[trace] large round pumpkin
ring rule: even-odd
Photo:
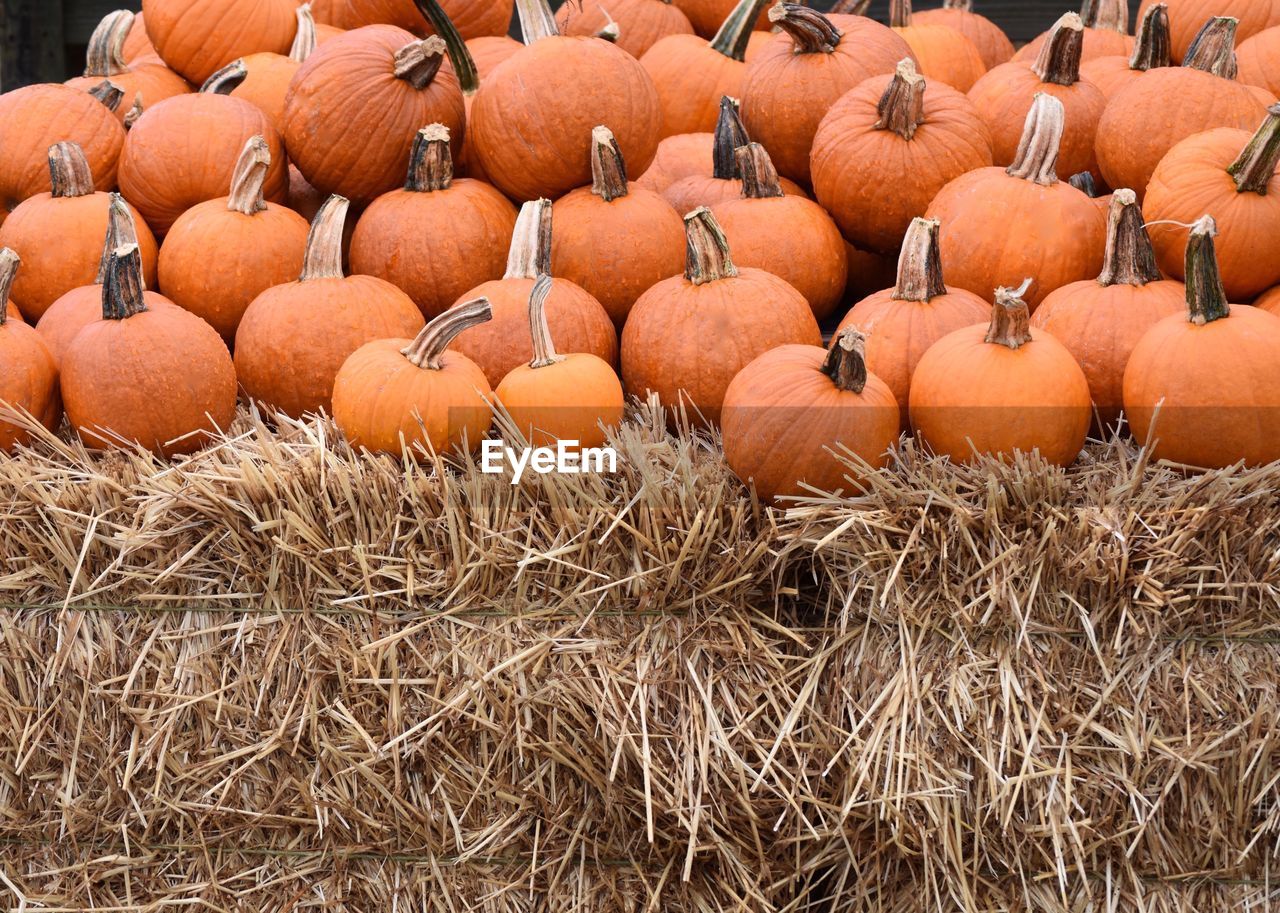
[[[910,60],[903,60],[891,78],[873,77],[842,97],[824,117],[815,136],[811,156],[811,178],[817,200],[832,214],[847,239],[861,248],[891,254],[898,249],[912,219],[923,214],[930,202],[947,183],[967,172],[993,165],[990,133],[969,98],[946,85],[926,82],[916,71]]]
[[[921,10],[914,13],[914,21],[921,25],[940,25],[954,29],[969,39],[978,50],[987,70],[1009,61],[1015,53],[1014,46],[1002,29],[988,18],[974,11],[972,0],[945,0],[943,7],[937,9]]]
[[[685,217],[687,236],[687,260],[684,274],[671,277],[648,290],[634,305],[622,335],[622,376],[628,391],[635,395],[657,394],[664,406],[687,409],[691,419],[718,422],[725,393],[734,376],[753,359],[776,346],[789,344],[820,345],[821,334],[805,298],[785,281],[760,269],[735,267],[727,241],[710,211],[701,207]]]
[[[1230,16],[1238,20],[1237,35],[1240,40],[1246,39],[1268,27],[1280,24],[1280,5],[1273,0],[1233,0],[1229,3],[1224,3],[1219,0],[1158,0],[1167,5],[1171,28],[1172,54],[1174,62],[1184,61],[1189,56],[1193,45],[1206,21],[1215,16]],[[1139,15],[1143,14],[1157,0],[1142,0]]]
[[[560,6],[555,18],[563,36],[597,36],[602,30],[613,24],[620,34],[614,43],[638,59],[661,39],[673,35],[694,35],[693,27],[688,18],[671,0],[572,0]]]
[[[143,12],[146,17],[146,30],[157,52],[169,67],[196,85],[201,85],[215,72],[237,58],[260,51],[286,54],[295,35],[295,0],[143,0]]]
[[[968,37],[947,26],[914,21],[911,0],[892,0],[890,7],[890,24],[894,31],[907,42],[918,63],[920,73],[928,79],[938,81],[961,92],[967,92],[988,69],[978,49]]]
[[[1149,7],[1140,23],[1135,40],[1135,46],[1131,55],[1115,55],[1099,57],[1082,62],[1080,70],[1082,78],[1092,82],[1103,94],[1108,101],[1148,70],[1171,66],[1169,26],[1166,6],[1161,3]]]
[[[247,396],[294,417],[322,410],[330,411],[335,376],[351,353],[372,339],[413,338],[425,325],[420,312],[408,296],[382,279],[360,275],[344,276],[342,265],[342,235],[349,201],[336,195],[326,202],[311,227],[302,271],[297,281],[272,287],[256,297],[245,311],[235,336],[235,367]]]
[[[997,286],[1014,286],[1030,276],[1033,284],[1024,297],[1031,309],[1057,287],[1097,275],[1102,265],[1107,223],[1100,209],[1083,193],[1057,177],[1053,167],[1063,127],[1063,106],[1053,95],[1039,94],[1031,106],[1018,158],[1007,170],[992,166],[967,173],[945,185],[930,205],[926,215],[948,227],[942,238],[942,251],[952,283],[988,298]]]
[[[0,373],[0,407],[24,411],[51,430],[56,429],[62,415],[57,365],[41,335],[32,327],[10,316],[8,307],[9,293],[20,264],[20,257],[12,249],[4,248],[0,250],[0,363],[5,367]],[[0,452],[9,452],[17,445],[30,441],[30,428],[0,418]]]
[[[1237,48],[1238,80],[1244,83],[1262,88],[1275,95],[1280,95],[1280,24],[1266,29],[1241,42]]]
[[[1155,324],[1133,349],[1123,380],[1124,405],[1133,433],[1141,444],[1152,447],[1153,457],[1202,468],[1220,468],[1240,462],[1252,467],[1280,460],[1280,344],[1280,318],[1259,308],[1230,304],[1218,277],[1213,239],[1217,229],[1211,216],[1205,216],[1192,227],[1186,250],[1186,314],[1168,317]]]
[[[135,19],[134,14],[126,10],[116,10],[103,19],[90,37],[86,55],[86,68],[82,76],[68,80],[67,85],[82,91],[88,91],[107,79],[123,92],[119,105],[114,112],[122,124],[136,103],[141,106],[151,105],[170,97],[192,91],[192,87],[179,75],[170,69],[158,58],[143,58],[132,62],[126,61],[124,48]]]
[[[420,130],[415,140],[404,187],[380,196],[362,213],[351,241],[350,260],[354,273],[379,277],[407,292],[427,320],[435,318],[455,304],[467,290],[502,275],[508,243],[516,221],[516,208],[492,186],[470,178],[454,179],[448,129],[439,123]]]

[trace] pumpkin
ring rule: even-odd
[[[56,429],[62,415],[58,377],[58,368],[42,337],[35,329],[12,317],[6,303],[21,261],[17,253],[7,247],[0,250],[0,362],[5,368],[0,374],[0,408],[24,411],[51,430]],[[0,452],[11,452],[15,446],[28,443],[31,437],[30,428],[0,418]]]
[[[914,56],[908,44],[890,29],[862,16],[826,16],[800,5],[780,2],[769,10],[770,19],[782,29],[748,67],[743,85],[742,118],[751,137],[768,149],[780,174],[806,185],[810,179],[809,156],[815,133],[824,115],[841,96],[876,74],[892,74],[901,58]]]
[[[435,27],[433,13],[438,11],[448,16],[462,37],[468,40],[484,36],[496,36],[505,34],[512,18],[513,0],[443,0],[439,4],[433,0],[315,0],[312,4],[318,22],[330,24],[347,30],[375,24],[392,24],[422,37],[440,33]]]
[[[1098,87],[1108,101],[1148,70],[1171,66],[1170,51],[1169,26],[1166,6],[1162,3],[1149,7],[1140,23],[1133,52],[1130,56],[1116,55],[1100,57],[1083,62],[1081,66],[1081,76]]]
[[[554,281],[544,274],[536,280],[529,299],[529,316],[534,352],[531,362],[516,367],[506,375],[496,389],[496,396],[525,440],[536,446],[554,446],[557,441],[574,442],[584,448],[600,448],[606,441],[606,429],[616,426],[623,416],[625,402],[622,386],[612,366],[591,353],[557,354],[545,315],[545,303]]]
[[[157,57],[139,59],[131,63],[125,59],[125,44],[134,22],[134,14],[126,10],[118,10],[107,15],[95,29],[89,40],[86,56],[86,67],[83,75],[67,81],[67,85],[86,92],[108,79],[123,92],[120,101],[114,112],[122,123],[136,104],[154,104],[164,99],[193,91],[187,81],[170,69]]]
[[[922,214],[941,188],[964,173],[993,165],[991,135],[969,98],[945,84],[930,82],[918,75],[912,62],[905,58],[891,78],[873,77],[839,99],[823,119],[814,138],[810,161],[814,193],[852,243],[869,250],[890,254],[897,251],[912,219]]]
[[[654,160],[646,171],[635,179],[636,183],[660,195],[674,183],[686,177],[712,174],[714,167],[713,151],[714,143],[714,133],[689,133],[665,137],[659,144]]]
[[[360,346],[342,365],[333,383],[333,410],[335,422],[353,447],[399,456],[403,454],[421,460],[456,449],[475,450],[484,438],[492,421],[492,390],[482,370],[464,355],[445,349],[457,334],[492,318],[489,303],[483,298],[457,305],[434,318],[414,339],[377,339]]]
[[[1185,62],[1206,20],[1216,16],[1229,15],[1238,21],[1237,38],[1244,40],[1269,27],[1280,24],[1280,7],[1272,0],[1233,0],[1228,4],[1215,0],[1159,0],[1167,5],[1170,22],[1173,60]],[[1138,15],[1142,15],[1156,0],[1143,0]]]
[[[90,167],[98,190],[112,190],[116,185],[118,164],[125,137],[124,127],[107,109],[87,93],[58,84],[39,84],[0,94],[0,203],[0,224],[23,199],[52,190],[47,160],[49,147],[60,142],[73,142],[79,145]]]
[[[675,4],[686,14],[698,35],[708,39],[718,34],[727,18],[741,11],[741,3],[737,0],[674,0]],[[771,25],[761,6],[756,6],[745,21],[750,28],[766,32],[770,29]]]
[[[352,239],[350,257],[353,272],[379,277],[405,291],[428,321],[440,315],[471,288],[502,275],[505,249],[516,222],[516,209],[498,190],[475,179],[454,179],[448,129],[438,124],[420,130],[415,140],[404,187],[377,198],[360,217]]]
[[[1280,175],[1275,171],[1280,158],[1280,103],[1271,107],[1267,118],[1255,133],[1223,128],[1191,136],[1174,146],[1155,168],[1143,206],[1161,269],[1172,277],[1182,278],[1186,254],[1187,235],[1181,226],[1196,220],[1196,212],[1212,215],[1221,232],[1215,248],[1221,281],[1229,301],[1247,301],[1280,282],[1280,256],[1259,256],[1261,251],[1273,251],[1280,232]]]
[[[441,123],[452,132],[457,153],[466,121],[461,87],[452,67],[444,67],[447,42],[436,36],[419,41],[403,29],[378,24],[353,30],[320,46],[297,71],[286,101],[283,133],[294,162],[310,184],[323,193],[343,195],[362,206],[399,185],[418,130],[426,124]]]
[[[552,274],[573,281],[602,303],[619,331],[636,299],[655,283],[681,272],[684,261],[684,227],[681,217],[662,196],[627,180],[626,165],[609,128],[601,126],[592,131],[593,185],[572,191],[555,204],[555,226],[551,247]]]
[[[146,17],[146,32],[159,55],[170,68],[195,85],[201,85],[215,72],[239,57],[264,51],[286,54],[295,35],[296,0],[143,0],[143,12]]]
[[[943,8],[917,11],[914,15],[914,22],[919,25],[937,25],[949,27],[959,32],[971,41],[979,52],[985,69],[989,69],[1011,60],[1015,52],[1014,46],[1002,29],[989,19],[973,11],[973,0],[945,0]]]
[[[1068,175],[1084,171],[1098,172],[1093,147],[1096,130],[1107,101],[1097,87],[1080,77],[1079,68],[1083,28],[1079,15],[1068,13],[1057,22],[1040,55],[1033,64],[1016,61],[998,67],[983,76],[973,87],[968,95],[991,132],[995,165],[1009,165],[1018,152],[1023,125],[1034,97],[1041,92],[1052,96],[1063,104],[1065,122],[1058,162],[1059,170]]]
[[[867,368],[863,334],[849,328],[836,333],[829,350],[807,345],[784,345],[759,355],[736,375],[725,393],[721,429],[726,462],[742,482],[752,485],[761,501],[774,502],[818,492],[835,492],[861,489],[862,473],[836,457],[857,458],[876,469],[888,466],[890,450],[898,439],[898,404],[888,386]]]
[[[1063,467],[1075,461],[1085,442],[1091,418],[1090,392],[1086,376],[1069,350],[1048,333],[1030,326],[1028,307],[1020,296],[1022,289],[997,288],[989,324],[979,324],[948,333],[923,354],[912,377],[909,404],[911,426],[930,450],[957,463],[970,464],[983,454],[1006,460],[1018,453],[1038,452],[1045,461]]]
[[[1211,216],[1204,216],[1193,225],[1186,248],[1186,313],[1167,317],[1155,324],[1134,347],[1123,378],[1123,400],[1132,430],[1140,444],[1150,447],[1154,458],[1202,468],[1221,468],[1241,462],[1250,467],[1280,460],[1280,359],[1280,318],[1259,308],[1229,304],[1218,274],[1214,248],[1216,226]]]
[[[709,209],[700,208],[685,216],[687,239],[687,259],[684,273],[664,280],[645,292],[632,308],[622,335],[622,375],[626,388],[634,394],[656,393],[666,407],[687,407],[693,415],[714,423],[719,421],[726,390],[737,373],[760,354],[784,344],[820,345],[821,333],[805,298],[784,280],[760,269],[735,267],[726,238]]]
[[[486,297],[492,304],[492,322],[461,332],[452,347],[477,363],[495,387],[512,369],[533,359],[533,342],[527,317],[529,295],[538,276],[552,274],[552,205],[549,200],[541,199],[524,204],[520,212],[513,233],[506,271],[502,278],[484,283],[465,294],[464,298]],[[612,320],[601,303],[577,284],[565,278],[555,278],[545,307],[551,331],[564,351],[591,353],[612,365],[617,362],[618,338]]]
[[[299,280],[268,288],[249,304],[237,329],[234,348],[236,372],[248,397],[294,417],[330,409],[335,378],[346,359],[367,341],[390,338],[413,338],[425,325],[421,314],[408,295],[380,278],[360,275],[345,276],[342,267],[342,237],[349,201],[336,195],[326,202],[312,224]]]
[[[803,295],[818,321],[830,315],[842,299],[849,275],[846,243],[833,219],[820,205],[805,197],[784,194],[768,154],[760,144],[752,143],[738,149],[737,154],[742,180],[742,195],[737,199],[720,203],[711,208],[726,238],[737,265],[762,269],[783,279]],[[680,272],[679,267],[667,275]]]
[[[687,16],[669,0],[607,0],[604,4],[599,0],[570,0],[560,7],[556,14],[556,20],[562,35],[592,37],[611,25],[618,29],[617,45],[638,59],[660,40],[671,35],[694,35],[694,30]]]
[[[466,46],[479,76],[482,80],[499,65],[523,49],[524,45],[509,36],[486,36],[466,41]]]
[[[130,200],[157,234],[164,235],[183,212],[201,202],[225,196],[244,146],[253,136],[262,136],[267,143],[272,161],[264,182],[265,198],[273,202],[284,202],[288,181],[284,146],[267,116],[252,103],[228,96],[204,93],[176,96],[149,107],[129,131],[120,165],[119,183],[121,192]]]
[[[219,335],[203,320],[177,307],[148,308],[144,295],[138,247],[131,245],[114,250],[102,290],[102,318],[83,327],[67,348],[61,363],[61,386],[67,418],[86,445],[97,448],[139,445],[165,457],[197,451],[230,425],[236,408],[236,377],[230,354]]]
[[[1182,311],[1186,293],[1182,283],[1162,278],[1134,191],[1123,188],[1112,196],[1108,216],[1108,234],[1103,268],[1096,280],[1084,280],[1063,286],[1046,297],[1031,319],[1031,325],[1050,333],[1070,351],[1084,371],[1096,413],[1098,429],[1105,433],[1116,424],[1123,407],[1123,374],[1132,351],[1144,334],[1159,320]]]
[[[944,282],[939,241],[939,222],[917,217],[913,219],[902,246],[897,268],[897,280],[893,287],[876,292],[858,301],[840,323],[839,330],[855,329],[866,335],[866,360],[868,369],[885,382],[899,405],[901,426],[905,429],[909,424],[908,406],[912,374],[924,353],[943,336],[987,319],[991,307],[984,298],[963,289],[948,289]]]
[[[912,14],[911,0],[892,0],[890,7],[890,22],[892,29],[907,42],[918,63],[919,71],[928,79],[938,81],[965,93],[988,70],[975,44],[963,35],[950,27],[914,22]]]
[[[1081,63],[1105,57],[1126,56],[1133,52],[1134,39],[1127,34],[1128,24],[1128,0],[1085,0],[1080,11],[1080,15],[1084,28],[1080,59]],[[1031,62],[1035,61],[1052,34],[1052,30],[1038,36],[1021,48],[1012,58],[1016,61]]]
[[[57,143],[47,152],[53,192],[32,196],[18,206],[0,228],[0,245],[14,249],[24,260],[24,267],[13,284],[13,300],[29,322],[36,322],[58,297],[70,290],[93,282],[99,266],[103,235],[107,227],[112,196],[104,192],[95,192],[93,177],[81,149],[74,143]],[[156,241],[144,222],[137,233],[145,276],[153,285],[156,278]]]
[[[1234,19],[1218,18],[1207,24],[1184,66],[1152,69],[1136,78],[1110,100],[1097,126],[1096,153],[1101,175],[1108,185],[1133,189],[1141,201],[1157,164],[1178,142],[1194,134],[1220,127],[1251,130],[1266,116],[1265,106],[1252,89],[1229,78],[1234,72]]]
[[[125,40],[122,50],[123,59],[131,64],[146,57],[154,57],[159,60],[159,55],[147,34],[143,14],[139,11],[134,18]]]
[[[656,88],[662,113],[661,137],[665,138],[686,133],[708,132],[713,130],[718,118],[718,107],[723,96],[740,97],[747,67],[746,60],[752,25],[768,0],[740,0],[711,39],[679,34],[664,38],[655,43],[640,59]]]
[[[1274,96],[1280,95],[1280,26],[1274,26],[1258,33],[1241,42],[1237,49],[1238,78],[1241,82],[1264,89]]]
[[[925,213],[948,227],[942,239],[942,252],[952,284],[987,297],[996,286],[1015,284],[1034,276],[1030,290],[1022,296],[1033,310],[1046,295],[1067,283],[1096,276],[1101,268],[1107,222],[1099,208],[1083,193],[1055,176],[1054,164],[1064,122],[1063,104],[1050,94],[1038,94],[1031,106],[1017,160],[1008,168],[988,167],[967,173],[945,185]]]
[[[1254,304],[1258,309],[1270,312],[1280,316],[1280,287],[1276,287],[1268,291],[1256,299]]]

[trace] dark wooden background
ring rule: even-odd
[[[6,90],[37,82],[61,81],[78,74],[82,63],[85,43],[94,26],[106,13],[119,8],[139,9],[140,0],[0,0],[0,88]],[[1016,43],[1025,42],[1050,26],[1054,19],[1073,4],[1059,0],[979,0],[980,12],[998,22]],[[888,0],[878,0],[872,4],[871,16],[883,20],[887,18]],[[942,0],[916,0],[919,9],[940,5]],[[813,0],[813,6],[820,9],[830,5],[831,0]],[[1139,0],[1130,0],[1135,13]]]

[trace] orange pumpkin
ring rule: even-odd
[[[891,78],[873,77],[839,99],[822,121],[815,136],[811,156],[811,177],[816,198],[830,212],[848,240],[863,248],[889,254],[897,251],[912,219],[922,214],[944,185],[963,174],[993,164],[991,138],[986,126],[968,97],[943,84],[926,83],[909,60],[903,60]]]
[[[1091,418],[1090,395],[1087,379],[1071,353],[1049,333],[1030,327],[1028,308],[1020,296],[1021,289],[997,288],[989,325],[979,324],[947,334],[924,353],[912,375],[909,405],[911,423],[920,439],[935,453],[958,463],[973,463],[981,454],[1009,460],[1015,454],[1037,452],[1049,463],[1065,467],[1075,461],[1085,442]]]
[[[24,268],[13,285],[13,299],[28,322],[36,322],[57,298],[72,289],[93,283],[99,267],[103,236],[108,224],[111,194],[94,191],[94,182],[88,163],[76,143],[58,143],[47,152],[53,192],[30,197],[18,206],[0,228],[0,245],[11,248],[24,259]],[[155,284],[157,245],[149,229],[143,222],[137,229],[140,254],[147,281]]]
[[[618,28],[617,45],[638,59],[660,40],[671,35],[694,35],[694,30],[687,16],[669,0],[608,0],[604,4],[599,0],[571,0],[562,5],[556,13],[556,20],[562,35],[592,37],[611,26]]]
[[[1161,270],[1173,277],[1182,279],[1187,243],[1185,229],[1173,223],[1189,224],[1200,212],[1212,215],[1221,232],[1216,248],[1220,277],[1229,301],[1246,301],[1280,282],[1280,257],[1259,255],[1261,251],[1273,250],[1280,233],[1280,176],[1276,170],[1280,157],[1280,104],[1276,104],[1255,134],[1233,129],[1214,130],[1192,136],[1175,145],[1157,167],[1151,179],[1143,209],[1147,220],[1152,223],[1152,238]]]
[[[698,35],[708,39],[716,35],[726,18],[740,11],[741,7],[738,0],[674,0],[675,4],[686,14]],[[746,21],[751,28],[764,32],[770,30],[770,23],[761,4],[755,7]]]
[[[737,149],[737,156],[742,177],[742,195],[737,199],[720,203],[711,208],[732,250],[737,265],[762,269],[783,279],[803,295],[818,321],[830,315],[842,299],[848,276],[848,259],[845,241],[832,217],[818,204],[804,197],[784,194],[768,154],[760,144],[752,143]]]
[[[996,286],[1019,283],[1028,276],[1034,277],[1029,293],[1023,292],[1027,304],[1034,309],[1049,293],[1067,283],[1095,276],[1101,270],[1107,222],[1099,208],[1083,193],[1055,176],[1054,164],[1064,122],[1063,106],[1053,95],[1038,94],[1031,106],[1017,160],[1008,168],[985,168],[965,174],[946,185],[930,205],[926,215],[948,226],[941,245],[951,283],[987,297]]]
[[[725,393],[734,376],[757,356],[785,344],[820,345],[821,334],[805,298],[785,281],[765,271],[748,267],[738,269],[731,259],[729,246],[712,213],[703,207],[685,216],[687,236],[687,260],[684,274],[665,279],[644,293],[633,308],[622,335],[622,375],[626,388],[634,394],[656,393],[666,407],[687,407],[691,416],[718,423]]]
[[[467,49],[472,58],[479,77],[482,79],[486,77],[499,65],[523,49],[524,45],[509,36],[487,36],[466,40]]]
[[[1031,326],[1045,330],[1064,345],[1079,362],[1088,381],[1099,429],[1105,433],[1118,421],[1123,405],[1122,388],[1125,368],[1136,343],[1159,320],[1182,311],[1186,291],[1181,283],[1162,278],[1143,220],[1142,212],[1131,189],[1122,189],[1114,193],[1109,207],[1107,244],[1102,272],[1096,280],[1084,280],[1063,286],[1046,297],[1031,319]]]
[[[826,16],[800,5],[780,2],[769,11],[770,19],[782,29],[748,67],[743,86],[743,120],[753,140],[762,143],[769,151],[780,174],[806,185],[810,178],[809,157],[815,133],[824,115],[841,96],[876,74],[892,74],[903,57],[915,58],[908,44],[892,30],[861,16]]]
[[[1193,226],[1186,249],[1186,314],[1168,317],[1155,324],[1135,346],[1122,380],[1124,405],[1135,438],[1159,459],[1202,468],[1219,468],[1242,462],[1249,467],[1280,460],[1280,359],[1280,318],[1259,308],[1229,304],[1218,274],[1214,249],[1215,222],[1206,215]]]
[[[1080,15],[1084,29],[1080,60],[1084,62],[1104,57],[1129,55],[1133,51],[1134,39],[1128,35],[1128,0],[1085,0],[1080,11]],[[1040,35],[1022,47],[1014,56],[1014,61],[1034,62],[1053,32],[1049,31]]]
[[[1136,37],[1133,53],[1129,56],[1115,55],[1100,57],[1083,62],[1081,66],[1081,77],[1095,84],[1108,101],[1148,70],[1171,66],[1169,26],[1166,6],[1162,3],[1149,7],[1141,22]]]
[[[9,292],[20,264],[20,257],[7,247],[0,250],[0,363],[5,367],[0,373],[0,408],[24,411],[51,430],[56,429],[62,415],[57,366],[42,337],[35,329],[12,317],[6,304],[9,300]],[[11,452],[15,446],[28,443],[31,437],[29,428],[8,421],[0,416],[0,452]]]
[[[1235,20],[1220,17],[1207,24],[1184,66],[1152,69],[1135,79],[1111,99],[1097,126],[1096,153],[1101,175],[1109,186],[1132,188],[1142,201],[1151,177],[1161,159],[1182,139],[1218,127],[1252,130],[1266,115],[1265,106],[1252,89],[1233,80]]]
[[[86,57],[86,68],[83,75],[67,81],[67,85],[82,91],[89,91],[106,79],[122,91],[120,102],[113,112],[122,123],[135,105],[151,105],[170,97],[191,92],[192,88],[183,78],[163,64],[159,58],[142,58],[130,63],[125,58],[125,44],[134,22],[134,14],[126,10],[116,10],[104,18],[90,37]]]
[[[1238,78],[1241,82],[1264,89],[1273,95],[1280,95],[1280,24],[1266,29],[1241,42],[1237,49]]]
[[[131,64],[147,57],[154,57],[159,59],[159,55],[147,34],[143,14],[140,12],[135,15],[123,46],[122,53],[124,60]]]
[[[0,224],[23,199],[52,190],[47,160],[49,147],[60,142],[73,142],[81,147],[94,177],[97,190],[112,190],[116,185],[118,164],[125,137],[124,127],[106,108],[87,93],[58,84],[39,84],[0,94],[0,197]]]
[[[335,421],[353,447],[422,460],[457,449],[474,451],[485,437],[492,420],[492,390],[481,369],[465,356],[445,349],[458,333],[491,319],[490,303],[481,298],[458,305],[434,318],[414,339],[378,339],[364,344],[345,360],[334,381],[333,408]]]
[[[1210,17],[1229,15],[1238,21],[1237,35],[1242,41],[1269,27],[1280,24],[1280,6],[1272,0],[1233,0],[1227,5],[1218,0],[1159,0],[1167,5],[1171,28],[1172,57],[1175,62],[1186,60],[1191,54],[1191,49],[1203,26]],[[1142,0],[1139,15],[1143,15],[1156,0]]]
[[[436,15],[447,15],[463,38],[469,40],[484,36],[505,35],[512,17],[513,4],[512,0],[420,0],[312,0],[317,21],[346,29],[352,29],[375,24],[391,24],[423,37],[441,33],[434,25]]]
[[[1009,165],[1018,153],[1023,124],[1034,97],[1042,92],[1052,96],[1063,104],[1065,123],[1057,167],[1066,175],[1087,171],[1098,173],[1093,147],[1096,130],[1107,101],[1097,87],[1080,77],[1080,52],[1084,29],[1079,16],[1069,12],[1058,21],[1041,53],[1033,64],[1016,61],[998,67],[983,76],[973,87],[968,95],[991,132],[995,165]]]
[[[143,0],[143,12],[146,17],[146,31],[157,52],[169,67],[196,85],[201,85],[215,72],[237,58],[262,51],[286,54],[295,33],[296,0],[147,0]]]
[[[512,369],[533,359],[533,342],[527,316],[529,295],[538,276],[552,274],[552,205],[549,200],[541,199],[524,204],[520,212],[513,233],[506,272],[501,279],[483,283],[462,296],[466,298],[485,297],[492,303],[493,319],[490,323],[461,332],[452,347],[479,365],[492,385],[497,385]],[[592,353],[611,365],[617,362],[617,333],[607,311],[599,301],[575,283],[565,278],[556,278],[546,304],[547,316],[551,330],[564,351]]]
[[[689,133],[666,137],[659,144],[654,160],[646,171],[635,179],[636,183],[660,195],[671,185],[685,177],[712,174],[714,166],[713,157],[714,133]]]
[[[139,445],[165,457],[192,452],[206,445],[217,433],[230,427],[236,408],[236,378],[230,354],[216,331],[197,317],[177,307],[149,308],[145,302],[138,249],[131,245],[114,251],[103,286],[101,319],[82,328],[66,350],[61,365],[61,387],[68,421],[88,446],[101,448]]]
[[[612,365],[589,353],[557,354],[546,318],[545,303],[553,285],[551,277],[543,275],[536,280],[529,300],[529,317],[535,357],[527,364],[519,365],[506,375],[496,389],[496,396],[525,440],[536,446],[552,446],[558,441],[574,441],[584,448],[601,447],[605,442],[608,430],[621,420],[625,406],[623,389]]]
[[[948,289],[944,282],[939,241],[940,224],[936,221],[914,218],[902,245],[895,286],[872,294],[856,303],[839,325],[840,330],[855,329],[866,335],[866,360],[868,369],[886,383],[901,408],[900,421],[904,430],[909,424],[908,407],[912,374],[924,353],[936,342],[949,333],[983,321],[990,314],[990,304],[980,296],[963,289]]]
[[[626,166],[610,129],[601,126],[592,131],[593,185],[572,191],[556,203],[551,253],[552,273],[580,285],[603,305],[619,331],[636,299],[655,283],[678,273],[683,269],[685,244],[682,218],[662,196],[627,180]]]
[[[920,25],[940,25],[954,29],[969,39],[979,51],[985,68],[989,69],[1011,60],[1015,52],[1014,46],[1002,29],[989,19],[973,11],[973,0],[945,0],[943,8],[917,11],[914,15],[914,21]]]
[[[425,324],[411,298],[382,279],[359,275],[345,276],[342,267],[342,236],[349,200],[335,196],[325,203],[312,225],[300,279],[268,289],[250,303],[235,334],[235,369],[247,396],[294,417],[330,409],[335,376],[351,353],[373,339],[414,337]]]
[[[438,124],[420,130],[416,138],[404,187],[377,198],[361,216],[352,239],[350,257],[353,272],[379,277],[407,292],[427,320],[439,316],[471,288],[502,275],[505,248],[516,222],[516,208],[491,185],[473,179],[453,179],[448,128]]]
[[[988,70],[977,47],[966,36],[948,26],[915,22],[912,15],[911,0],[892,0],[890,7],[890,25],[907,42],[919,65],[919,72],[931,80],[935,80],[965,93]]]
[[[1280,287],[1276,287],[1266,292],[1255,300],[1254,304],[1257,308],[1280,316]]]

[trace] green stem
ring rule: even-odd
[[[1205,215],[1192,226],[1187,243],[1185,258],[1185,283],[1188,306],[1188,316],[1191,323],[1201,325],[1230,316],[1230,308],[1222,283],[1213,240],[1217,233],[1216,223],[1211,216]]]
[[[492,309],[488,298],[481,297],[452,307],[429,322],[409,346],[400,351],[414,366],[427,370],[442,370],[442,356],[455,337],[465,330],[488,321],[492,319]]]
[[[461,86],[464,95],[471,96],[478,90],[480,82],[478,72],[468,47],[450,18],[437,0],[414,0],[420,12],[431,24],[434,31],[445,43],[455,73]]]
[[[740,62],[744,61],[746,51],[755,23],[761,12],[771,0],[740,0],[724,21],[709,45],[712,49],[725,56]]]

